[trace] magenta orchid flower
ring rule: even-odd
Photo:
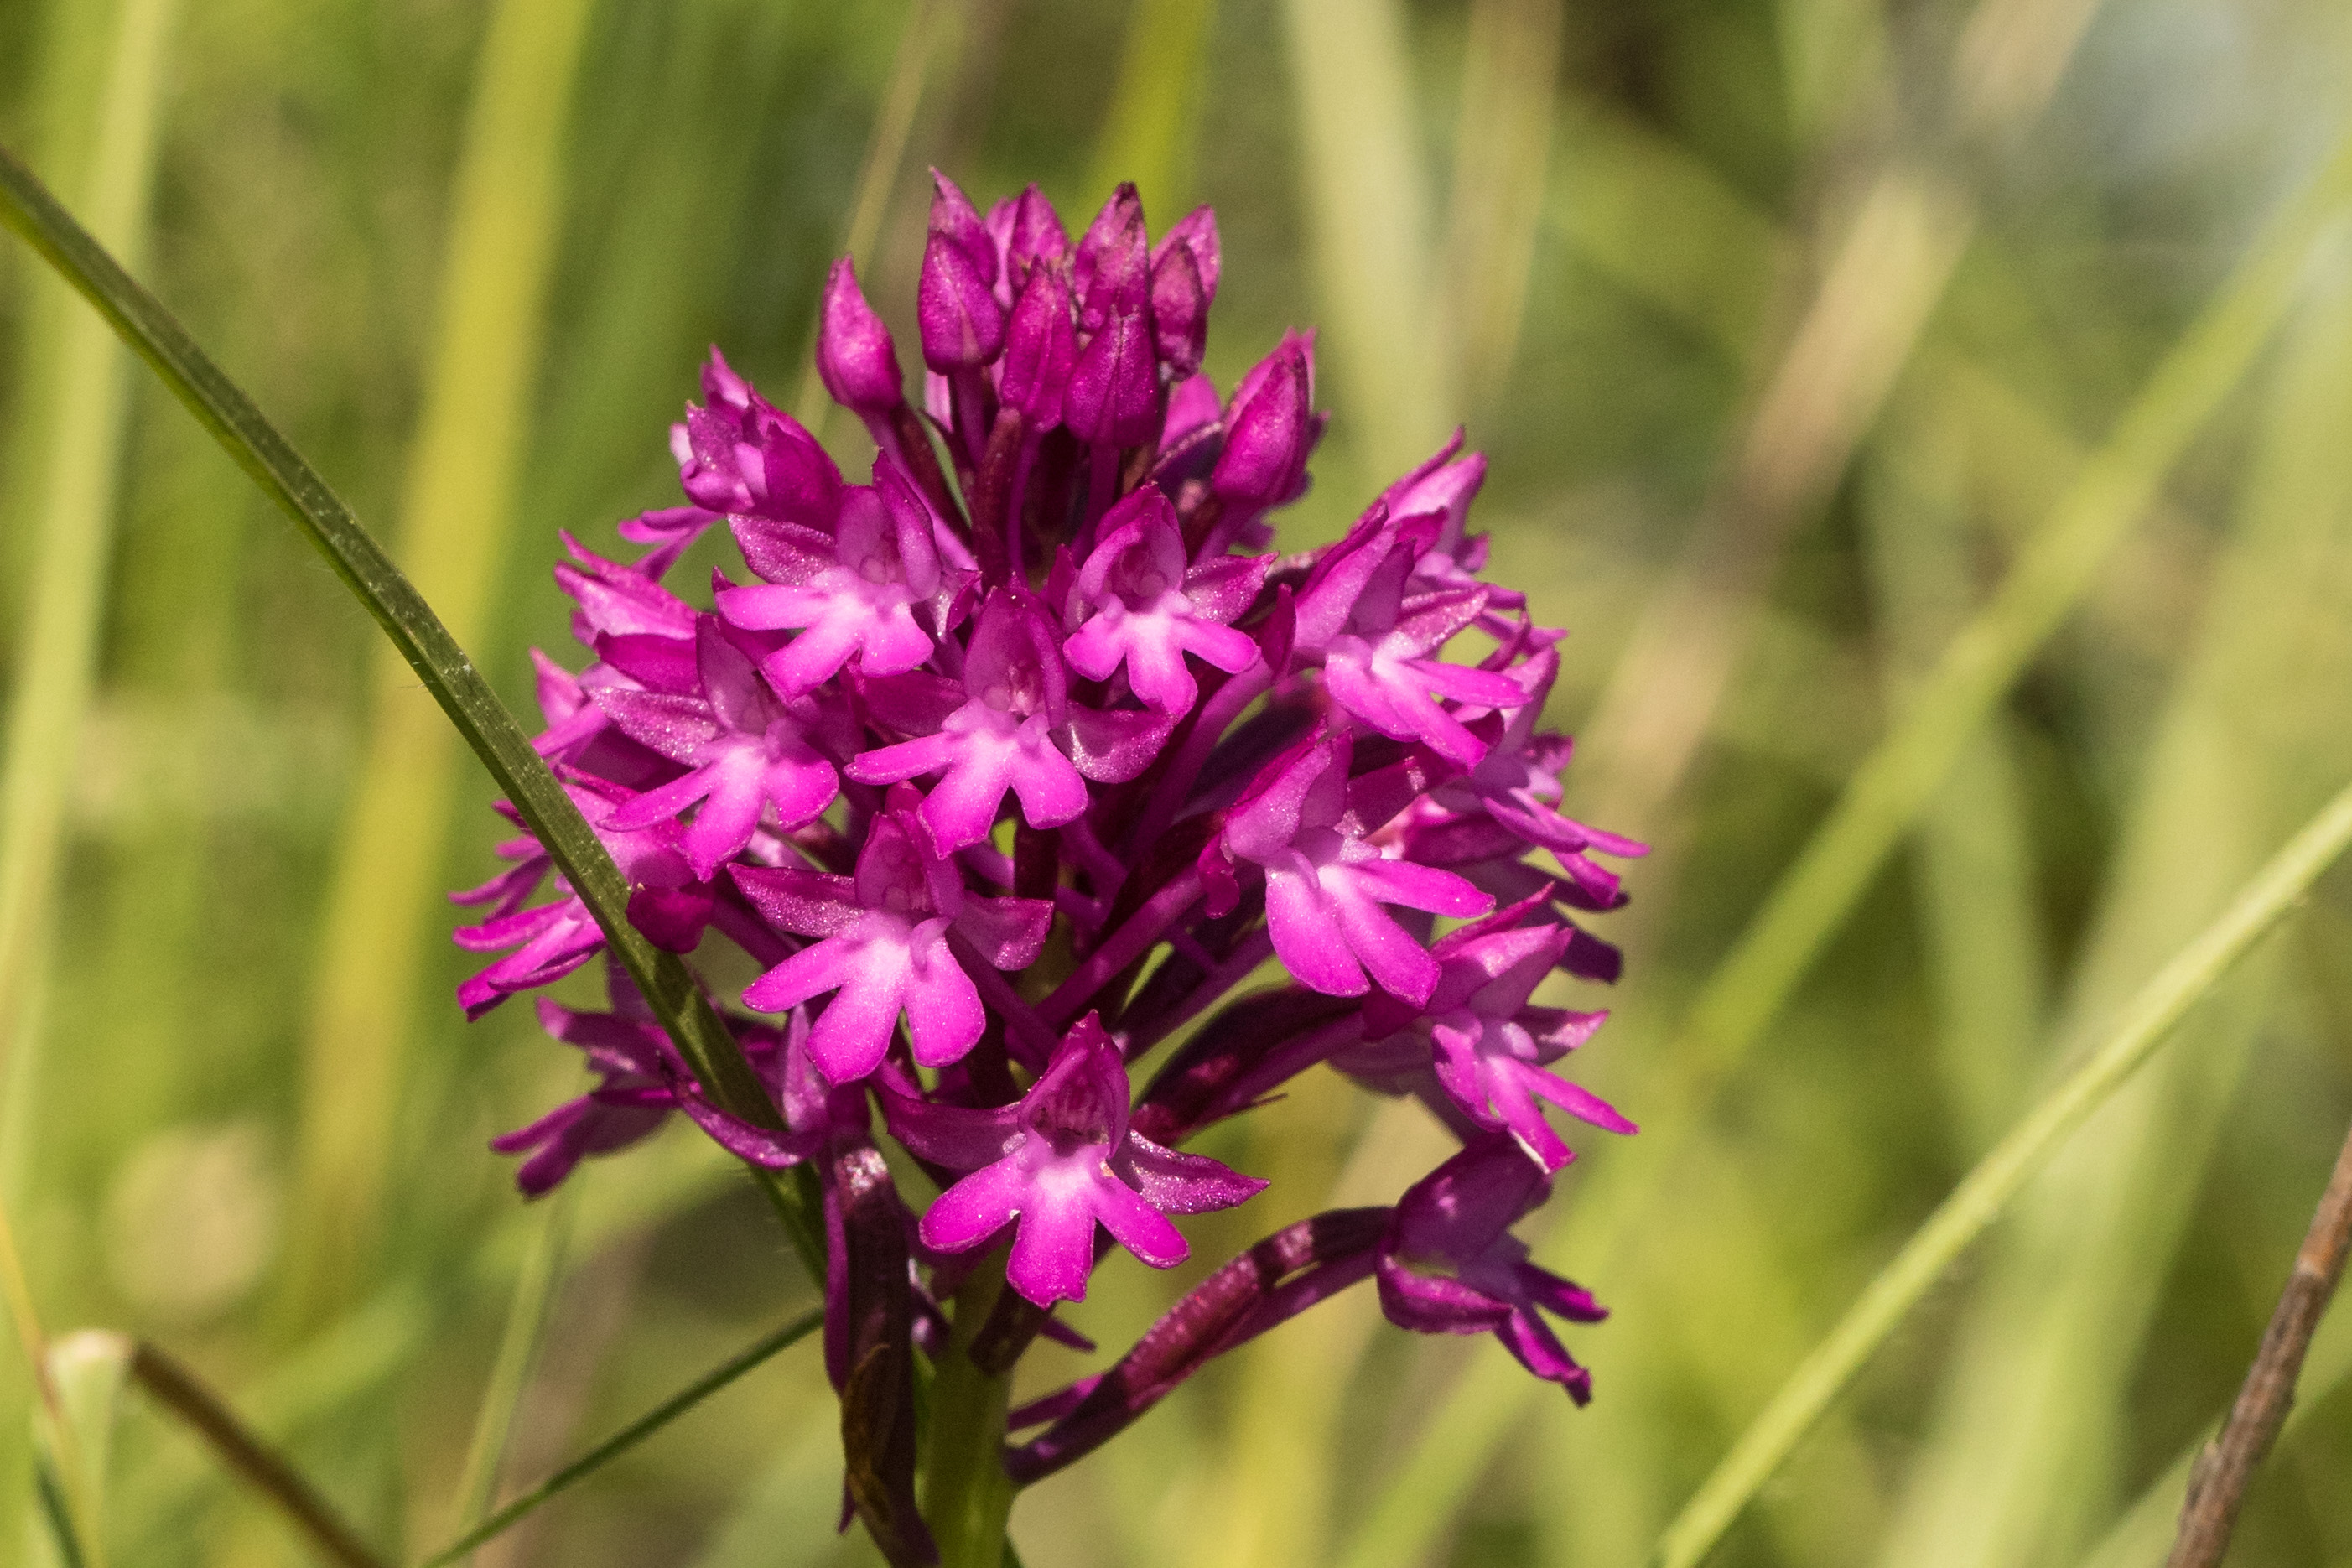
[[[1423,1332],[1459,1333],[1491,1332],[1536,1376],[1559,1384],[1580,1405],[1591,1398],[1591,1374],[1568,1353],[1541,1314],[1580,1323],[1600,1322],[1608,1315],[1588,1291],[1531,1263],[1526,1245],[1508,1234],[1508,1227],[1549,1194],[1549,1176],[1508,1139],[1492,1138],[1470,1144],[1405,1194],[1397,1205],[1381,1243],[1376,1273],[1383,1310],[1397,1325]]]
[[[815,703],[807,698],[788,705],[771,689],[750,658],[730,642],[716,616],[702,617],[695,640],[699,694],[610,688],[594,698],[625,735],[690,771],[613,809],[603,825],[622,831],[645,829],[701,805],[677,840],[698,879],[707,881],[747,847],[767,811],[784,830],[815,820],[839,792],[835,768],[811,740],[823,722]]]
[[[914,791],[905,789],[872,824],[851,878],[790,868],[734,866],[731,873],[745,896],[776,929],[817,940],[771,969],[743,993],[747,1005],[776,1014],[832,993],[835,1000],[817,1017],[809,1047],[812,1060],[828,1080],[838,1085],[866,1078],[882,1063],[893,1029],[905,1014],[916,1062],[931,1068],[957,1061],[979,1040],[985,1022],[980,995],[951,944],[958,935],[981,960],[1002,970],[1025,967],[1043,947],[1052,910],[1044,900],[968,896],[953,866],[933,852],[912,811]]]
[[[1217,1357],[1369,1279],[1395,1322],[1427,1332],[1495,1332],[1532,1372],[1584,1400],[1591,1384],[1552,1326],[1601,1316],[1586,1293],[1534,1266],[1509,1231],[1572,1157],[1553,1110],[1618,1134],[1634,1126],[1562,1070],[1605,1015],[1536,1003],[1538,985],[1612,982],[1622,956],[1582,922],[1626,901],[1614,864],[1644,849],[1563,813],[1570,741],[1541,728],[1563,633],[1536,624],[1526,595],[1486,579],[1486,542],[1469,526],[1487,463],[1455,437],[1376,496],[1337,543],[1275,552],[1273,514],[1306,493],[1319,437],[1312,331],[1289,331],[1225,394],[1202,366],[1225,257],[1206,207],[1154,237],[1134,185],[1121,185],[1076,238],[1035,185],[982,209],[937,173],[915,300],[920,396],[846,258],[824,279],[815,370],[877,447],[870,483],[851,485],[808,429],[773,406],[714,349],[670,444],[683,495],[617,525],[637,558],[611,560],[569,538],[558,573],[585,668],[533,654],[546,730],[535,739],[629,885],[628,921],[719,998],[730,969],[759,977],[695,1029],[691,1065],[608,955],[606,1014],[541,1003],[541,1025],[585,1061],[583,1089],[498,1142],[533,1194],[682,1112],[734,1158],[792,1177],[774,1188],[800,1253],[824,1282],[824,1367],[842,1404],[846,1502],[893,1568],[929,1568],[940,1553],[917,1485],[919,1356],[1004,1374],[1040,1334],[1092,1352],[1055,1314],[1119,1247],[1159,1268],[1187,1258],[1181,1216],[1243,1205],[1265,1186],[1184,1146],[1319,1068],[1423,1101],[1464,1147],[1389,1207],[1335,1209],[1281,1225],[1210,1270],[1123,1355],[1012,1412],[1005,1475],[1034,1481],[1104,1443]],[[534,836],[506,840],[458,943],[494,956],[459,992],[469,1016],[580,971],[608,942]],[[708,601],[664,585],[668,570],[722,520],[748,573],[714,570]],[[919,1216],[900,1185],[917,1169],[940,1193]],[[1288,981],[1243,993],[1271,961]]]
[[[1331,697],[1347,711],[1386,736],[1422,741],[1459,766],[1473,766],[1488,748],[1440,699],[1496,710],[1525,705],[1528,694],[1499,672],[1442,662],[1433,656],[1454,635],[1479,619],[1486,602],[1483,587],[1446,590],[1404,597],[1413,566],[1436,535],[1437,521],[1428,516],[1404,522],[1378,507],[1319,562],[1298,595],[1297,646],[1320,655]]]
[[[1189,1257],[1189,1247],[1168,1217],[1232,1207],[1264,1189],[1266,1183],[1236,1173],[1215,1160],[1165,1149],[1130,1128],[1129,1079],[1117,1048],[1091,1013],[1065,1036],[1046,1069],[1018,1104],[987,1112],[889,1096],[891,1133],[921,1157],[970,1173],[948,1187],[923,1215],[919,1233],[924,1245],[943,1253],[967,1253],[1011,1225],[1016,1227],[1005,1279],[1023,1297],[1037,1306],[1083,1299],[1094,1263],[1097,1224],[1130,1253],[1155,1268],[1171,1268]]]
[[[1072,587],[1070,616],[1078,626],[1062,647],[1072,668],[1091,679],[1108,680],[1124,664],[1130,688],[1151,708],[1174,717],[1191,710],[1199,686],[1185,662],[1188,653],[1229,674],[1239,674],[1261,658],[1256,640],[1230,625],[1257,599],[1270,559],[1228,556],[1196,566],[1189,564],[1175,510],[1156,487],[1147,484],[1120,501],[1103,520],[1103,529]]]
[[[933,845],[943,854],[978,842],[988,836],[1006,793],[1013,793],[1031,827],[1055,827],[1075,821],[1088,807],[1088,779],[1116,783],[1136,776],[1149,763],[1166,724],[1152,713],[1105,713],[1072,701],[1054,626],[1028,595],[1000,590],[980,609],[959,683],[921,676],[867,683],[867,702],[877,716],[896,730],[919,731],[917,738],[862,753],[845,771],[862,784],[888,784],[935,773],[940,776],[919,811]]]
[[[737,536],[762,584],[722,589],[717,595],[718,612],[732,625],[754,631],[798,630],[801,634],[761,662],[761,668],[781,695],[797,697],[832,678],[855,655],[867,675],[894,674],[916,668],[931,656],[935,637],[916,622],[915,607],[931,599],[940,587],[941,573],[931,510],[896,466],[877,458],[872,487],[851,487],[844,495],[831,537],[790,524],[765,527],[738,522]]]
[[[1270,763],[1253,790],[1229,812],[1223,833],[1202,856],[1213,914],[1234,906],[1234,865],[1241,861],[1263,869],[1268,925],[1275,952],[1299,981],[1328,994],[1358,995],[1370,989],[1367,973],[1384,989],[1418,1005],[1429,1000],[1439,977],[1439,963],[1381,907],[1390,904],[1461,919],[1486,913],[1494,900],[1457,875],[1386,857],[1364,838],[1364,825],[1349,818],[1346,733],[1328,731]]]
[[[1589,1123],[1622,1135],[1635,1132],[1635,1125],[1591,1091],[1544,1069],[1593,1036],[1607,1014],[1538,1006],[1530,1002],[1535,988],[1561,963],[1577,933],[1555,921],[1515,926],[1539,897],[1441,938],[1431,949],[1440,966],[1440,979],[1415,1022],[1386,1039],[1371,1041],[1335,1064],[1360,1072],[1368,1062],[1394,1063],[1401,1050],[1441,1088],[1451,1110],[1472,1129],[1507,1132],[1548,1172],[1569,1163],[1572,1152],[1546,1120],[1542,1108],[1548,1102]],[[1366,1033],[1395,1027],[1394,1010],[1374,1005],[1366,1009]]]

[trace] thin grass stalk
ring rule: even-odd
[[[54,409],[44,449],[26,452],[37,555],[0,772],[0,1080],[8,1100],[0,1113],[0,1230],[32,1163],[46,971],[52,946],[58,870],[68,841],[67,811],[97,658],[108,566],[113,551],[128,391],[126,356],[59,292],[40,288],[35,303],[57,318],[47,353],[27,357],[24,405]],[[60,32],[85,27],[106,40],[97,56],[80,197],[107,237],[136,257],[145,247],[169,40],[177,12],[176,0],[125,0],[95,16],[53,7],[52,26]],[[10,1309],[30,1360],[26,1375],[62,1444],[58,1495],[85,1543],[79,1555],[95,1565],[105,1557],[85,1476],[54,1399],[12,1231],[5,1239]],[[0,1461],[18,1454],[25,1429],[15,1422],[0,1443]],[[0,1509],[0,1530],[14,1525],[18,1500],[14,1486]],[[14,1377],[0,1373],[0,1409],[13,1408]]]
[[[563,1263],[576,1184],[567,1184],[542,1208],[517,1280],[491,1372],[486,1383],[457,1492],[457,1515],[452,1527],[461,1531],[484,1519],[494,1502],[517,1416],[542,1347]]]
[[[1998,712],[1954,762],[1951,776],[1922,816],[1912,868],[1936,1015],[1937,1055],[1961,1155],[1989,1146],[2013,1117],[2035,1072],[2029,1053],[2046,1032],[2042,917],[2011,721]],[[1923,407],[1908,407],[1869,468],[1863,508],[1866,556],[1875,592],[1874,622],[1887,647],[1890,718],[1898,718],[1914,682],[1966,619],[1971,529],[1966,512],[1969,446],[1965,430]]]
[[[2263,1018],[2273,964],[2257,963],[2232,984],[2232,999],[2195,1050],[2168,1058],[2072,1149],[2021,1205],[1962,1324],[1928,1440],[1915,1465],[1907,1507],[1880,1556],[1890,1568],[1958,1568],[2009,1560],[2030,1543],[2066,1550],[2093,1527],[2133,1447],[2125,1406],[2162,1288]],[[2331,710],[2288,696],[2301,682],[2323,690],[2347,670],[2324,648],[2343,616],[2352,559],[2352,463],[2328,437],[2352,406],[2352,294],[2333,284],[2297,317],[2244,487],[2235,537],[2213,569],[2205,627],[2176,682],[2073,987],[2059,1044],[2079,1043],[2259,858],[2262,837],[2293,820],[2352,760]],[[2196,836],[2200,852],[2185,864],[2176,851],[2184,833]],[[2005,1399],[1984,1380],[1998,1377],[2016,1389]]]
[[[1567,1221],[1546,1234],[1538,1252],[1557,1268],[1571,1245],[1588,1273],[1622,1257],[1664,1172],[1673,1169],[1683,1141],[1699,1136],[1698,1110],[1744,1058],[1946,778],[1953,761],[2090,587],[2106,554],[2152,503],[2167,473],[2273,332],[2315,247],[2352,192],[2352,137],[2343,139],[2314,179],[2270,221],[2212,299],[2167,354],[1982,611],[1956,637],[1897,722],[1853,773],[1836,804],[1699,994],[1676,1044],[1659,1058],[1678,1064],[1674,1077],[1649,1088],[1646,1132],[1598,1166]],[[1515,1365],[1496,1354],[1478,1358],[1451,1393],[1339,1554],[1345,1568],[1381,1568],[1412,1562],[1435,1538],[1503,1436],[1524,1415],[1535,1394]]]
[[[77,1434],[66,1412],[50,1366],[49,1347],[25,1271],[7,1205],[0,1202],[0,1287],[23,1362],[37,1395],[34,1409],[46,1452],[34,1456],[45,1488],[41,1498],[62,1551],[90,1568],[104,1568],[102,1520]]]
[[[0,150],[0,216],[72,282],[320,552],[406,658],[597,920],[611,949],[717,1102],[756,1124],[773,1125],[778,1118],[756,1076],[681,961],[653,947],[626,920],[627,889],[617,869],[516,721],[430,608],[324,481],[162,307],[110,257],[12,154]],[[763,1183],[803,1257],[822,1259],[822,1240],[793,1187],[773,1181]]]
[[[372,1550],[316,1488],[286,1459],[255,1436],[236,1415],[186,1367],[156,1346],[143,1342],[122,1342],[121,1352],[130,1374],[159,1406],[204,1441],[222,1466],[266,1500],[326,1560],[347,1568],[388,1568],[383,1559]]]
[[[597,1471],[710,1396],[814,1331],[822,1322],[822,1312],[810,1312],[793,1321],[732,1356],[532,1489],[522,1493],[467,1532],[419,1563],[416,1568],[446,1568],[520,1521],[563,1490]]]
[[[2171,960],[2132,1001],[2104,1042],[1979,1163],[1877,1276],[1839,1324],[1748,1428],[1663,1536],[1651,1560],[1655,1568],[1688,1568],[1705,1558],[1738,1514],[1898,1324],[2066,1140],[2111,1098],[2171,1035],[2190,1009],[2291,910],[2352,842],[2352,787],[2346,788],[2272,858],[2218,920]]]
[[[544,322],[544,299],[562,218],[562,141],[590,0],[501,0],[488,22],[455,185],[425,404],[407,466],[394,549],[458,642],[478,647],[491,625],[490,601],[512,523]],[[385,649],[371,659],[368,733],[325,906],[303,1060],[303,1097],[287,1288],[292,1320],[307,1325],[346,1300],[373,1247],[390,1168],[393,1129],[404,1089],[457,778],[452,737],[400,659]]]
[[[1587,726],[1586,744],[1601,770],[1591,783],[1600,816],[1640,830],[1680,786],[1721,701],[1788,541],[1827,499],[1912,356],[1975,231],[1975,203],[1938,162],[1898,146],[1854,203],[1791,331],[1730,445],[1728,467],[1665,584],[1650,598]],[[2039,115],[2096,7],[2096,0],[2066,6],[2073,26],[2039,26],[2010,0],[1979,0],[1951,67],[1955,113],[1965,140],[2018,135]],[[2015,79],[2039,84],[2039,93],[2006,90]],[[1988,48],[2006,77],[1987,77]]]
[[[1899,721],[1853,774],[1832,810],[1772,891],[1694,1005],[1687,1026],[1691,1071],[1717,1081],[1754,1043],[1946,777],[1955,758],[2091,586],[2115,546],[2145,512],[2182,453],[2269,341],[2290,303],[2316,244],[2352,196],[2352,135],[2340,141],[2318,175],[2269,223],[2211,300],[2170,350],[1985,607],[1953,640]]]

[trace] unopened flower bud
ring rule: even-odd
[[[1228,416],[1225,445],[1212,476],[1212,488],[1229,506],[1261,509],[1285,502],[1299,486],[1316,432],[1313,412],[1312,337],[1290,334],[1269,358],[1253,370],[1237,389]]]
[[[1069,287],[1062,266],[1045,263],[1032,270],[1014,307],[1008,331],[998,394],[1004,405],[1018,409],[1035,431],[1049,428],[1061,420],[1064,395],[1074,371],[1077,352]]]
[[[861,415],[885,415],[903,402],[903,382],[891,333],[861,293],[851,258],[844,257],[835,263],[825,286],[816,363],[824,384],[835,402]]]
[[[918,313],[924,362],[940,374],[975,368],[993,359],[1003,349],[1005,314],[992,288],[998,271],[995,245],[978,214],[959,188],[934,170],[935,195],[919,287]]]

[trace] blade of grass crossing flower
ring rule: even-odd
[[[509,1503],[455,1542],[424,1561],[417,1568],[441,1568],[462,1558],[514,1524],[556,1495],[595,1472],[710,1396],[814,1331],[822,1322],[822,1313],[811,1311],[745,1348],[593,1448]]]
[[[462,1530],[484,1517],[494,1500],[518,1411],[539,1357],[562,1269],[576,1184],[565,1184],[544,1206],[509,1302],[508,1316],[489,1378],[486,1384],[457,1489],[456,1527]]]
[[[1649,1131],[1596,1166],[1580,1205],[1538,1244],[1539,1255],[1559,1267],[1570,1247],[1587,1272],[1606,1268],[1635,1234],[1659,1173],[1673,1169],[1683,1139],[1696,1136],[1694,1108],[1736,1068],[1946,778],[1953,760],[2090,586],[2105,554],[2152,502],[2165,475],[2273,332],[2318,242],[2352,195],[2352,138],[2342,140],[2306,186],[2265,226],[2221,289],[2167,354],[1988,603],[1953,639],[1899,720],[1852,776],[1836,804],[1702,990],[1685,1024],[1684,1044],[1660,1056],[1681,1064],[1677,1079],[1651,1089]],[[1475,1479],[1499,1440],[1528,1411],[1536,1393],[1502,1357],[1475,1362],[1340,1552],[1347,1568],[1376,1568],[1414,1562],[1452,1516],[1464,1492],[1445,1485]]]
[[[1990,1226],[2064,1141],[2115,1095],[2223,975],[2291,910],[2352,842],[2352,788],[2347,788],[2275,855],[2218,920],[2173,958],[2135,997],[2098,1048],[2040,1102],[1969,1174],[1878,1275],[1839,1324],[1757,1418],[1661,1540],[1652,1559],[1657,1568],[1685,1568],[1702,1560],[1826,1408],[1948,1267]]]
[[[751,1069],[679,960],[653,947],[625,920],[627,891],[616,868],[514,719],[430,608],[324,481],[162,307],[95,243],[13,154],[0,151],[0,216],[77,286],[259,486],[304,531],[400,650],[598,920],[614,952],[715,1098],[736,1114],[766,1125],[776,1117]],[[796,1238],[814,1237],[813,1221],[803,1213],[794,1222]]]
[[[458,643],[479,647],[511,519],[542,331],[545,291],[562,209],[561,144],[589,0],[500,0],[488,26],[454,189],[425,398],[404,485],[394,550]],[[408,1055],[457,779],[450,735],[400,660],[385,649],[373,662],[365,754],[355,781],[324,916],[304,1052],[303,1100],[287,1289],[293,1320],[307,1325],[345,1300],[373,1248]]]
[[[2194,1051],[2170,1056],[2074,1146],[2020,1206],[1963,1323],[1930,1438],[1915,1467],[1908,1503],[1881,1560],[1915,1568],[1960,1568],[2014,1557],[2026,1542],[2063,1551],[2091,1528],[2133,1446],[2122,1416],[2148,1324],[2267,1007],[2271,963],[2239,977]],[[2080,1043],[2256,861],[2262,843],[2352,768],[2352,752],[2331,704],[2297,699],[2352,678],[2335,635],[2352,602],[2352,458],[2330,436],[2352,409],[2352,291],[2331,284],[2300,313],[2279,367],[2229,546],[2213,567],[2204,626],[2175,685],[2072,990],[2059,1043]],[[2023,1398],[1994,1399],[1977,1382],[1997,1368],[2030,1391]],[[2176,851],[2184,833],[2196,837],[2200,852],[2185,863]]]

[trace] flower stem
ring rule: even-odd
[[[1014,1490],[1002,1461],[1011,1372],[992,1375],[976,1364],[969,1352],[1004,1288],[1003,1254],[1000,1250],[968,1279],[954,1297],[952,1340],[932,1383],[925,1458],[923,1512],[938,1546],[941,1568],[1000,1568],[1006,1559],[1005,1530]]]

